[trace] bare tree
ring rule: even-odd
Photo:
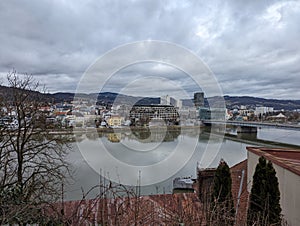
[[[47,128],[45,121],[45,114],[38,109],[46,104],[45,96],[38,92],[40,87],[38,83],[34,81],[33,77],[29,75],[19,75],[14,71],[7,75],[7,80],[9,88],[4,92],[1,93],[1,108],[0,113],[1,117],[0,164],[0,224],[7,223],[24,223],[40,221],[43,210],[43,206],[58,199],[60,194],[60,189],[61,184],[68,172],[68,165],[65,158],[68,148],[65,138],[60,135],[53,134]]]

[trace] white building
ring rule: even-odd
[[[261,114],[262,115],[270,112],[274,112],[274,108],[272,107],[266,107],[262,106],[260,107],[256,107],[254,113],[257,117],[259,115]]]
[[[164,96],[161,96],[160,99],[160,104],[163,105],[171,105],[179,109],[183,108],[182,107],[182,100],[176,99],[172,97],[171,97],[168,95]]]
[[[170,105],[171,99],[169,95],[165,95],[167,96],[161,96],[160,100],[160,104],[163,105]]]
[[[263,155],[267,160],[272,162],[274,169],[275,169],[279,184],[280,196],[280,203],[282,210],[283,217],[287,221],[287,225],[294,226],[300,225],[300,171],[300,150],[275,149],[254,147],[247,147],[248,162],[247,189],[250,194],[252,184],[252,180],[258,160]]]
[[[182,109],[182,100],[176,100],[176,106],[178,109]]]

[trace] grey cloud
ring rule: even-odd
[[[225,94],[234,95],[246,95],[290,99],[300,99],[299,91],[300,57],[300,1],[226,1],[216,0],[208,2],[202,1],[110,1],[103,0],[79,1],[49,1],[28,0],[20,1],[0,1],[0,41],[1,45],[0,58],[0,72],[2,76],[13,68],[17,69],[21,73],[30,73],[46,84],[51,92],[62,91],[75,91],[80,78],[91,63],[111,49],[129,42],[151,39],[173,42],[189,49],[197,54],[211,68],[219,82]],[[123,70],[123,79],[116,80],[109,85],[113,92],[125,86],[126,82],[138,75],[168,75],[186,90],[191,93],[198,88],[181,73],[175,70],[166,70],[166,67],[139,67]],[[169,89],[162,85],[161,89]]]

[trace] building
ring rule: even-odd
[[[107,119],[107,123],[109,127],[120,127],[122,125],[122,121],[125,120],[121,117],[116,115],[112,115],[111,117]]]
[[[170,96],[168,95],[164,96],[161,96],[160,100],[160,104],[163,105],[170,105],[171,101]]]
[[[105,191],[112,196],[98,196],[94,199],[85,199],[74,201],[56,202],[49,212],[54,216],[62,213],[56,210],[61,210],[64,214],[64,219],[68,219],[69,225],[91,225],[96,223],[103,225],[160,225],[164,226],[171,225],[209,225],[210,220],[207,215],[207,211],[211,211],[210,206],[208,206],[199,199],[199,193],[164,194],[141,196],[135,195],[128,192],[125,186],[115,184],[108,181],[100,190]],[[245,174],[247,176],[247,161],[244,161],[232,167],[231,166],[232,186],[232,191],[234,202],[236,209],[236,214],[235,225],[245,225],[246,210],[245,208],[248,196],[247,189],[245,189],[247,180],[243,180]],[[209,182],[207,185],[211,187],[211,182],[215,173],[212,171],[207,174]],[[193,183],[188,177],[183,182],[183,186]],[[122,190],[124,195],[115,195],[114,190],[122,192]],[[182,181],[179,177],[176,181]]]
[[[53,211],[54,209],[61,210],[64,214],[64,219],[68,219],[68,224],[71,225],[151,225],[159,225],[163,226],[172,225],[205,225],[205,214],[203,214],[202,207],[195,193],[173,194],[167,194],[143,196],[132,196],[124,192],[124,195],[118,195],[107,198],[86,199],[75,201],[67,201],[62,204],[59,202],[55,204],[57,208],[51,208],[50,214],[57,217],[58,211]],[[107,190],[114,194],[113,189]]]
[[[176,106],[179,110],[182,109],[182,100],[176,100]]]
[[[248,198],[249,194],[247,190],[247,160],[245,160],[231,167],[230,168],[231,177],[232,181],[232,195],[236,214],[235,219],[235,225],[245,225],[246,221],[247,213],[247,208]],[[197,169],[197,185],[194,187],[197,189],[197,193],[201,203],[203,204],[203,208],[206,209],[206,205],[210,205],[213,189],[213,185],[216,168],[209,168],[203,169],[198,164]]]
[[[198,93],[194,93],[194,104],[196,108],[203,107],[204,107],[204,93],[202,92],[196,92]]]
[[[182,107],[182,100],[177,99],[173,98],[168,95],[164,96],[161,96],[160,99],[160,104],[163,105],[171,105],[177,107],[179,109],[183,108]]]
[[[239,115],[241,116],[248,117],[252,117],[250,116],[254,115],[254,110],[250,109],[240,109],[239,111]]]
[[[143,125],[148,125],[151,120],[154,119],[161,119],[168,123],[172,124],[176,124],[179,123],[179,115],[175,107],[170,105],[134,105],[130,111],[130,120],[135,124],[138,122]]]
[[[271,116],[270,115],[267,119],[274,122],[278,122],[283,123],[287,121],[287,117],[281,113],[277,114],[279,115]]]
[[[219,120],[224,121],[227,117],[227,111],[226,109],[216,108],[210,108],[200,107],[199,110],[199,119],[202,120]]]
[[[263,115],[267,113],[274,112],[274,108],[272,107],[266,107],[262,106],[260,107],[256,107],[254,112],[255,116]]]
[[[198,188],[198,192],[200,200],[204,203],[209,203],[211,202],[212,190],[214,177],[216,170],[216,168],[207,168],[205,169],[197,168],[197,176]]]
[[[197,110],[198,109],[196,109],[192,107],[184,107],[186,108],[182,108],[178,110],[180,116],[181,122],[182,124],[182,120],[193,120],[193,121],[199,118],[199,114]]]
[[[263,156],[269,161],[271,161],[276,172],[279,184],[280,196],[280,203],[282,210],[283,217],[287,221],[287,225],[300,225],[300,214],[299,216],[300,208],[300,150],[281,149],[269,148],[251,147],[247,147],[248,163],[248,174],[247,179],[248,189],[249,193],[251,191],[253,174],[254,174],[256,166],[260,157]]]
[[[190,192],[194,192],[194,184],[195,180],[190,177],[182,178],[181,178],[178,177],[173,180],[173,193],[179,193],[186,192],[186,193]]]

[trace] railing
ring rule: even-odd
[[[212,120],[203,120],[202,122],[205,124],[222,124],[239,126],[254,127],[269,127],[276,128],[289,129],[300,130],[300,125],[291,124],[283,123],[275,123],[263,122],[245,121],[230,121]]]

